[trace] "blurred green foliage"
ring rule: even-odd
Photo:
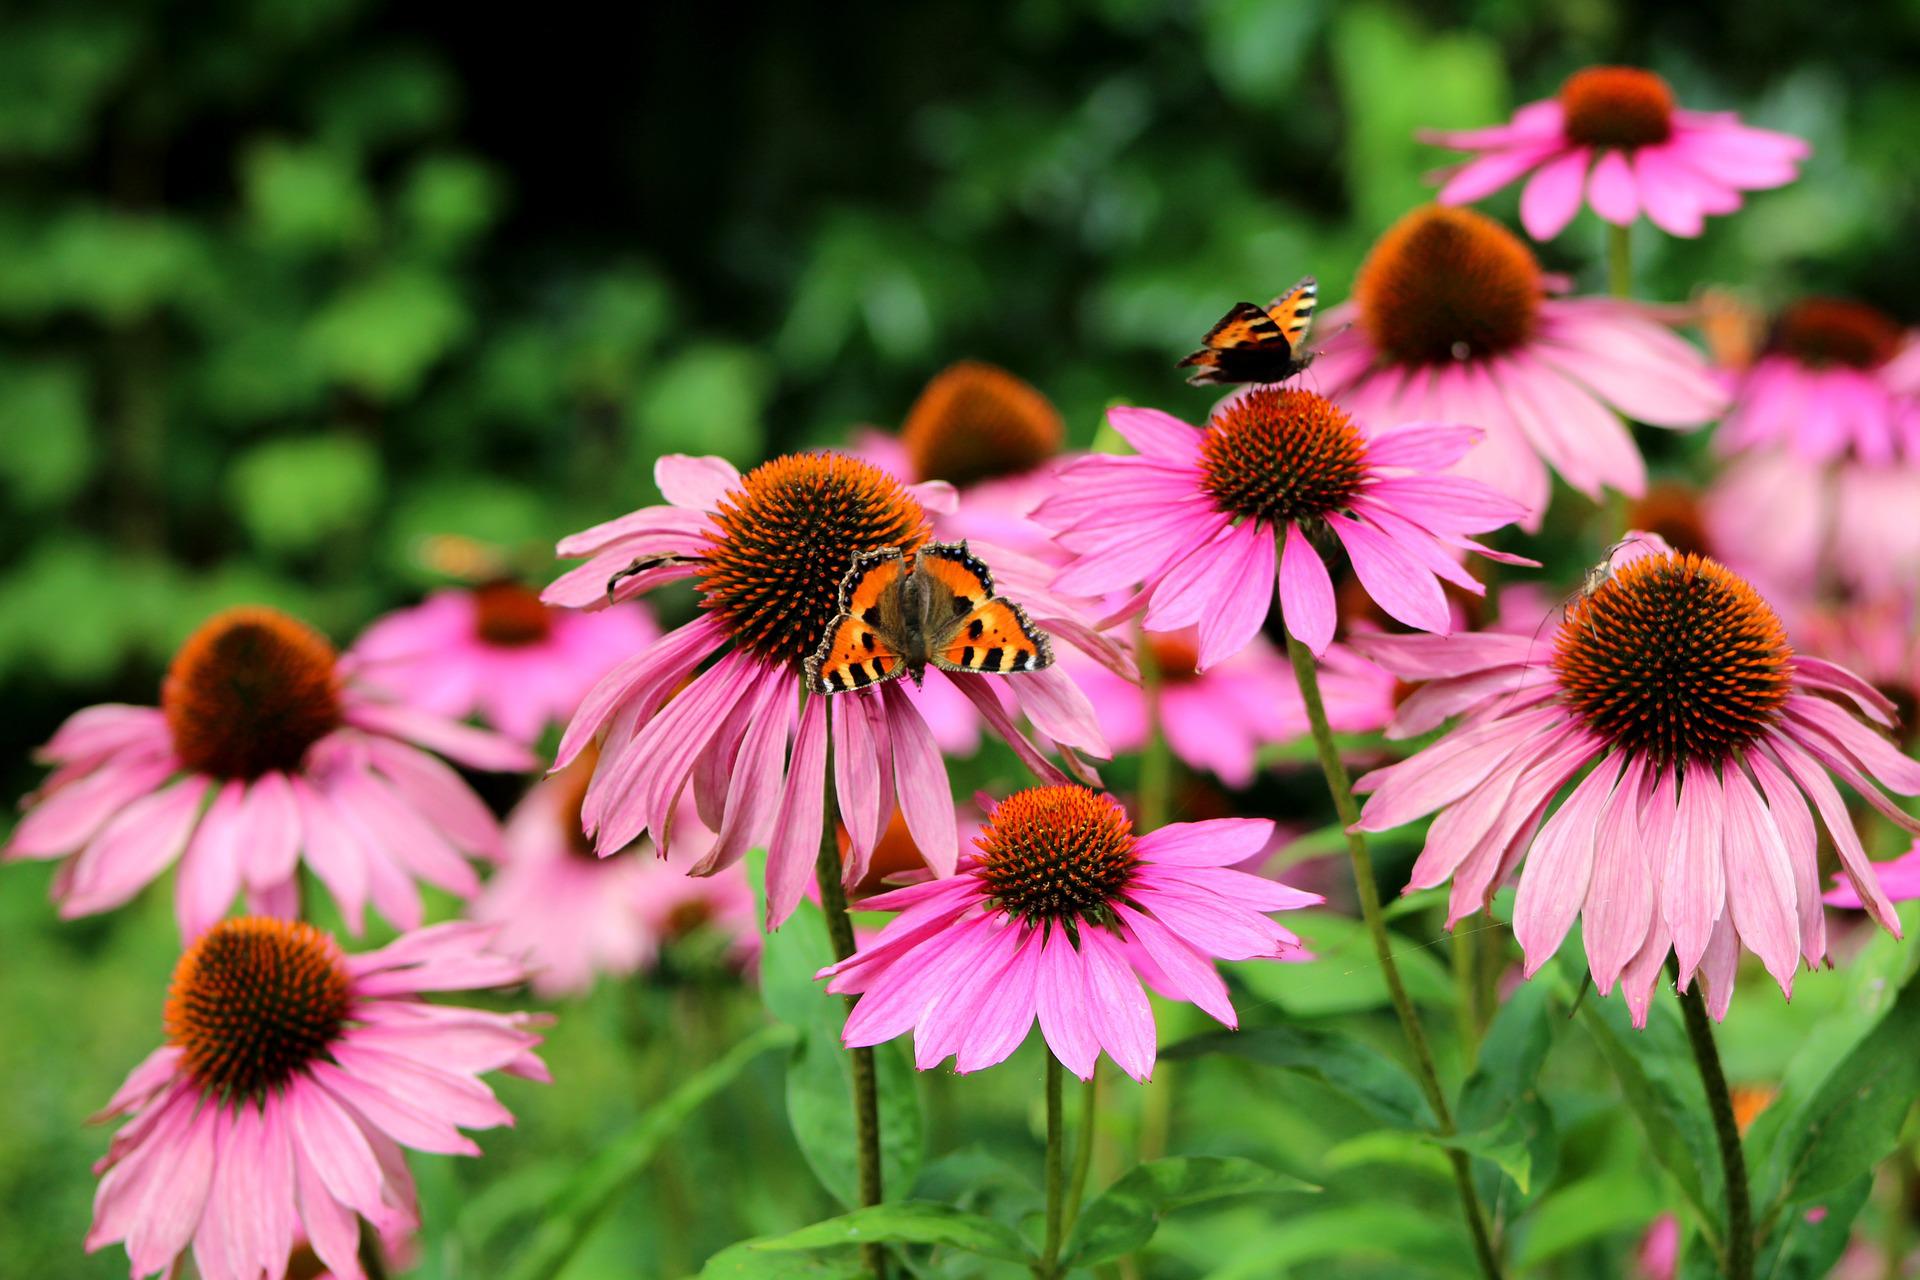
[[[1801,290],[1856,292],[1912,320],[1920,14],[1912,5],[1788,6],[1508,0],[1034,0],[901,6],[843,15],[797,5],[727,13],[664,4],[621,16],[340,0],[231,0],[186,8],[145,0],[17,0],[0,13],[0,771],[9,797],[32,785],[28,750],[74,707],[113,698],[150,703],[170,651],[213,608],[250,599],[294,609],[341,639],[431,583],[420,541],[450,531],[499,543],[536,579],[555,536],[651,500],[650,461],[665,450],[717,452],[739,462],[899,418],[928,374],[962,355],[999,360],[1055,397],[1080,443],[1115,396],[1198,416],[1210,398],[1179,383],[1169,365],[1230,300],[1264,297],[1309,270],[1337,302],[1375,234],[1429,190],[1414,128],[1488,124],[1590,61],[1637,61],[1668,74],[1683,101],[1807,135],[1816,149],[1803,179],[1685,243],[1636,237],[1642,292],[1675,299],[1712,280],[1773,300]],[[44,868],[0,875],[0,1275],[115,1275],[122,1260],[77,1258],[101,1135],[79,1124],[153,1042],[176,939],[159,894],[112,918],[61,926],[46,908]],[[1166,1068],[1156,1091],[1201,1072],[1178,1096],[1178,1134],[1330,1186],[1325,1209],[1277,1217],[1253,1204],[1166,1225],[1154,1274],[1264,1276],[1339,1259],[1343,1276],[1404,1275],[1409,1253],[1443,1269],[1458,1246],[1433,1148],[1376,1134],[1345,1100],[1311,1079],[1214,1061]],[[670,981],[609,990],[566,1010],[552,1044],[558,1087],[504,1086],[521,1128],[487,1137],[487,1162],[418,1161],[434,1234],[424,1274],[493,1275],[489,1219],[537,1205],[587,1148],[759,1017],[756,997]],[[783,1125],[778,1064],[763,1062],[627,1196],[567,1275],[682,1275],[730,1239],[786,1230],[829,1211]],[[1584,1041],[1567,1040],[1547,1063],[1573,1080],[1556,1124],[1567,1152],[1518,1250],[1571,1276],[1607,1275],[1649,1211],[1644,1154]],[[930,1186],[997,1195],[980,1170],[1010,1152],[1009,1215],[1032,1210],[1033,1046],[1003,1069],[929,1090]],[[1858,1018],[1864,998],[1846,975],[1810,975],[1791,1010],[1769,995],[1735,1015],[1727,1052],[1738,1078],[1779,1078],[1814,1011]],[[1373,1001],[1371,976],[1351,965],[1331,987],[1248,973],[1248,1021],[1319,1018]],[[1542,257],[1596,288],[1600,232],[1586,214]],[[1103,1179],[1141,1121],[1138,1090],[1116,1106],[1098,1158]]]

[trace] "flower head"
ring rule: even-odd
[[[1155,1060],[1155,1028],[1141,980],[1169,999],[1191,1001],[1228,1026],[1238,1025],[1228,992],[1210,960],[1301,957],[1299,940],[1264,914],[1311,905],[1321,898],[1232,868],[1264,850],[1274,825],[1266,820],[1233,819],[1177,824],[1138,837],[1117,801],[1084,788],[1058,784],[1023,791],[996,805],[955,876],[894,890],[861,904],[865,908],[901,914],[853,956],[822,971],[831,992],[861,993],[844,1030],[847,1045],[870,1045],[913,1031],[917,1065],[926,1070],[953,1054],[962,1073],[1001,1062],[1019,1046],[1037,1017],[1050,1050],[1068,1069],[1087,1079],[1102,1047],[1128,1075],[1145,1080]]]
[[[1557,97],[1523,106],[1506,125],[1467,131],[1428,131],[1423,139],[1473,156],[1447,172],[1438,199],[1449,206],[1474,202],[1531,173],[1521,198],[1522,223],[1536,240],[1552,239],[1574,218],[1584,198],[1597,215],[1614,225],[1631,225],[1642,213],[1668,234],[1692,238],[1702,233],[1705,216],[1732,213],[1741,206],[1742,192],[1783,186],[1794,180],[1809,147],[1800,138],[1743,125],[1733,113],[1689,111],[1678,106],[1669,85],[1655,73],[1631,67],[1603,66],[1584,69],[1569,77]]]
[[[983,362],[961,361],[946,368],[929,381],[908,413],[899,437],[908,461],[907,473],[921,479],[940,479],[960,487],[1030,472],[1060,452],[1064,439],[1064,425],[1058,411],[1035,387],[1007,371]]]
[[[672,862],[641,849],[621,857],[601,857],[583,832],[581,809],[598,754],[590,747],[566,767],[531,788],[507,818],[503,840],[503,863],[471,905],[472,918],[498,927],[494,949],[525,961],[536,993],[545,998],[584,994],[599,974],[627,975],[654,964],[662,944],[698,920],[727,931],[739,959],[749,957],[758,945],[753,892],[741,865],[707,878],[689,877],[685,870],[710,848],[713,837],[686,803],[675,819],[679,837]]]
[[[1405,679],[1426,682],[1400,706],[1390,736],[1422,734],[1457,714],[1460,724],[1428,749],[1361,778],[1363,830],[1383,831],[1438,811],[1408,887],[1429,888],[1453,878],[1450,923],[1482,908],[1516,866],[1521,879],[1513,924],[1529,977],[1555,952],[1577,914],[1593,979],[1603,994],[1622,984],[1636,1020],[1643,1020],[1668,949],[1677,955],[1684,986],[1703,974],[1716,1017],[1728,1008],[1739,946],[1755,951],[1782,989],[1789,991],[1797,959],[1815,964],[1826,952],[1818,889],[1815,812],[1833,840],[1849,879],[1885,928],[1900,932],[1829,771],[1901,826],[1920,830],[1879,788],[1920,795],[1920,769],[1881,733],[1892,725],[1892,705],[1863,679],[1830,663],[1792,651],[1776,614],[1748,584],[1716,562],[1642,538],[1614,553],[1610,575],[1572,602],[1556,630],[1537,641],[1527,635],[1355,636],[1353,646]]]
[[[499,834],[493,816],[462,779],[429,750],[471,767],[517,771],[533,764],[524,748],[498,736],[395,703],[361,681],[318,632],[270,608],[239,608],[210,618],[179,650],[165,679],[159,708],[103,704],[72,715],[43,750],[56,771],[32,798],[6,849],[8,858],[67,858],[53,885],[63,916],[71,918],[117,908],[178,860],[176,907],[182,933],[192,939],[222,916],[243,888],[253,910],[265,914],[293,914],[302,859],[334,896],[356,932],[367,900],[400,928],[417,927],[423,912],[415,878],[464,897],[479,887],[466,855],[495,853]]]
[[[846,878],[856,884],[896,802],[933,869],[948,872],[959,854],[945,764],[916,702],[896,681],[832,698],[799,698],[801,662],[815,651],[839,604],[839,589],[857,556],[886,547],[917,548],[930,536],[929,509],[950,505],[953,491],[943,484],[905,485],[869,462],[840,454],[777,457],[743,476],[719,458],[661,458],[655,474],[670,506],[643,509],[561,541],[559,554],[588,559],[547,588],[549,604],[596,609],[673,579],[695,578],[702,615],[610,671],[588,694],[562,740],[557,768],[598,738],[602,751],[581,812],[600,852],[619,851],[645,834],[670,853],[678,797],[690,789],[698,813],[718,837],[692,870],[704,876],[736,863],[752,846],[768,848],[768,913],[774,924],[786,919],[809,881],[821,836],[828,733],[832,734],[837,800],[853,840]],[[1060,774],[1014,726],[998,690],[1011,694],[1036,728],[1063,750],[1107,754],[1091,708],[1067,676],[1053,668],[1002,679],[942,672],[1035,767]],[[1055,620],[1029,597],[1038,624],[1057,633]]]
[[[490,929],[453,923],[414,932],[378,951],[351,957],[313,926],[276,919],[242,918],[219,922],[188,947],[174,973],[164,1019],[167,1042],[133,1071],[102,1115],[130,1117],[101,1161],[88,1250],[123,1241],[135,1276],[170,1273],[189,1247],[205,1280],[244,1280],[283,1273],[302,1240],[341,1280],[360,1280],[358,1215],[392,1239],[418,1226],[417,1205],[402,1149],[478,1155],[461,1128],[490,1128],[512,1120],[479,1076],[495,1069],[544,1081],[530,1017],[426,1004],[419,993],[501,986],[523,979],[521,967],[484,950]]]
[[[1276,582],[1287,630],[1320,654],[1331,644],[1336,624],[1335,599],[1322,548],[1342,546],[1363,586],[1388,614],[1412,627],[1443,632],[1450,627],[1441,579],[1478,593],[1480,587],[1452,558],[1455,547],[1494,555],[1466,535],[1503,526],[1522,514],[1518,506],[1474,481],[1436,473],[1458,461],[1481,436],[1473,428],[1420,423],[1370,436],[1347,411],[1315,392],[1258,386],[1227,398],[1200,431],[1156,410],[1124,407],[1110,410],[1109,421],[1140,453],[1083,457],[1061,470],[1056,492],[1035,514],[1058,530],[1060,543],[1076,555],[1054,583],[1071,594],[1096,595],[1144,583],[1129,611],[1142,609],[1149,632],[1198,626],[1197,670],[1205,671],[1246,646],[1258,632],[1269,608],[1268,583]]]
[[[1471,210],[1429,206],[1408,213],[1376,242],[1357,276],[1352,301],[1328,311],[1329,337],[1314,368],[1323,388],[1357,417],[1382,427],[1418,420],[1459,421],[1483,428],[1487,437],[1457,468],[1525,505],[1529,527],[1536,527],[1548,504],[1551,467],[1576,489],[1596,500],[1608,486],[1636,497],[1645,489],[1645,464],[1619,414],[1656,426],[1691,429],[1717,417],[1727,398],[1700,353],[1634,304],[1603,298],[1561,298],[1525,243],[1492,219]]]
[[[368,627],[349,651],[363,677],[406,704],[433,715],[456,719],[474,715],[515,740],[532,743],[548,725],[570,715],[593,682],[624,658],[658,638],[658,627],[642,606],[631,606],[591,615],[548,608],[533,591],[511,580],[498,580],[475,588],[438,591],[420,604],[388,614]]]

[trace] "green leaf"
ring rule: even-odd
[[[411,394],[432,366],[466,335],[472,320],[466,305],[447,277],[417,269],[396,269],[344,289],[315,314],[304,335],[311,353],[332,376],[379,400],[398,398]]]
[[[662,1145],[692,1113],[731,1083],[753,1059],[768,1051],[794,1042],[793,1029],[778,1025],[763,1028],[732,1047],[715,1062],[687,1077],[672,1093],[644,1114],[632,1127],[600,1146],[556,1199],[507,1275],[510,1280],[538,1280],[557,1275],[619,1192],[647,1167]]]
[[[56,504],[73,495],[88,477],[93,464],[85,380],[79,367],[63,362],[48,361],[37,365],[7,365],[0,368],[0,438],[8,443],[0,452],[0,480],[24,507],[37,508]]]
[[[1161,1159],[1136,1166],[1087,1206],[1075,1224],[1063,1258],[1073,1266],[1094,1266],[1139,1250],[1151,1240],[1162,1216],[1188,1206],[1228,1197],[1255,1193],[1319,1191],[1314,1185],[1237,1157],[1196,1156]]]
[[[1298,912],[1288,915],[1287,926],[1299,934],[1316,957],[1311,964],[1280,964],[1269,961],[1248,961],[1226,964],[1224,969],[1255,994],[1300,1019],[1379,1008],[1390,1001],[1372,941],[1362,921],[1323,912]],[[1457,999],[1453,982],[1432,951],[1432,944],[1393,934],[1394,956],[1409,994],[1415,1002],[1448,1007]]]
[[[1920,1087],[1920,978],[1909,978],[1891,1009],[1832,1071],[1816,1093],[1790,1118],[1784,1118],[1768,1181],[1772,1213],[1821,1201],[1868,1173],[1897,1145],[1901,1124]]]
[[[252,147],[242,161],[242,180],[250,218],[268,245],[301,251],[346,249],[370,243],[380,229],[377,210],[354,155],[317,145],[268,140]]]
[[[903,1201],[858,1209],[781,1236],[753,1241],[753,1249],[770,1252],[814,1250],[878,1242],[947,1246],[983,1256],[1024,1263],[1032,1259],[1032,1251],[1012,1228],[986,1217],[929,1201]]]
[[[495,219],[502,201],[500,184],[490,169],[471,156],[439,155],[423,158],[409,174],[398,198],[398,206],[407,226],[423,249],[436,253],[454,252],[472,243]]]
[[[1822,1198],[1819,1213],[1809,1217],[1810,1210],[1798,1206],[1775,1223],[1762,1242],[1756,1258],[1756,1276],[1764,1280],[1822,1280],[1833,1272],[1834,1266],[1851,1242],[1853,1224],[1868,1198],[1874,1180],[1870,1173]]]
[[[324,540],[366,527],[378,505],[383,487],[381,460],[371,444],[354,436],[333,435],[271,441],[251,448],[237,460],[229,480],[240,518],[256,541],[270,550],[293,552],[312,550]]]
[[[660,366],[632,407],[633,447],[650,476],[653,460],[663,453],[688,452],[719,455],[744,464],[761,452],[762,415],[773,385],[772,373],[763,356],[749,348],[717,344],[694,346]]]
[[[1514,1260],[1515,1270],[1527,1269],[1602,1237],[1641,1229],[1664,1207],[1656,1187],[1638,1171],[1613,1171],[1567,1185],[1543,1197],[1526,1219],[1525,1234]]]
[[[756,1248],[756,1241],[744,1241],[728,1247],[710,1257],[699,1273],[699,1280],[870,1280],[871,1273],[857,1255],[850,1252],[766,1252]]]
[[[1234,1032],[1215,1032],[1170,1046],[1161,1056],[1173,1060],[1219,1053],[1309,1075],[1353,1102],[1382,1123],[1421,1133],[1433,1127],[1435,1120],[1416,1082],[1400,1065],[1363,1042],[1336,1030],[1279,1025]]]
[[[1708,1118],[1706,1102],[1672,999],[1655,999],[1645,1029],[1633,1029],[1622,1001],[1589,998],[1581,1004],[1580,1018],[1606,1059],[1627,1103],[1641,1123],[1654,1158],[1671,1174],[1706,1232],[1721,1221],[1722,1184],[1717,1146]]]
[[[1529,1194],[1530,1182],[1549,1182],[1557,1146],[1552,1114],[1539,1093],[1539,1077],[1561,1018],[1554,1017],[1553,989],[1546,980],[1522,984],[1499,1010],[1480,1046],[1475,1069],[1463,1085],[1455,1119],[1461,1135],[1460,1148],[1491,1161],[1509,1177],[1523,1198]],[[1484,1197],[1496,1204],[1505,1197],[1502,1187],[1482,1187]]]
[[[1516,1118],[1510,1117],[1508,1121],[1494,1129],[1444,1135],[1429,1135],[1428,1140],[1440,1146],[1460,1150],[1478,1158],[1492,1162],[1517,1186],[1522,1195],[1527,1194],[1531,1176],[1532,1160],[1527,1134]]]

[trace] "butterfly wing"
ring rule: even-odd
[[[1291,289],[1269,304],[1267,314],[1274,325],[1285,338],[1296,359],[1301,355],[1317,304],[1317,282],[1313,276],[1305,276]]]
[[[916,553],[914,571],[928,577],[936,591],[944,593],[946,598],[936,599],[932,615],[936,618],[955,619],[966,615],[993,597],[993,585],[990,571],[984,563],[970,553],[965,543],[928,543]]]
[[[907,666],[897,644],[888,638],[888,598],[898,591],[907,569],[899,549],[889,548],[859,556],[841,585],[839,601],[840,611],[830,622],[818,649],[804,664],[806,686],[814,693],[828,695],[863,688],[900,676]]]
[[[1204,372],[1193,377],[1198,382],[1206,372],[1219,368],[1221,352],[1258,347],[1264,344],[1285,341],[1283,333],[1266,310],[1252,303],[1239,302],[1202,337],[1202,348],[1182,359],[1176,367],[1198,367]]]
[[[946,671],[997,674],[1035,671],[1052,665],[1053,656],[1047,634],[1035,628],[1020,607],[1001,597],[991,598],[956,622],[950,632],[938,641],[931,658],[934,665]]]

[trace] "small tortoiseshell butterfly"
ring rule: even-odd
[[[818,694],[832,694],[859,689],[907,674],[919,685],[928,664],[949,672],[1003,674],[1034,671],[1050,666],[1054,659],[1047,636],[1033,626],[1019,606],[994,595],[990,571],[961,544],[928,543],[908,560],[898,548],[887,548],[857,556],[839,591],[839,607],[817,652],[805,662],[806,687]]]
[[[1187,379],[1191,386],[1281,382],[1303,371],[1312,361],[1315,354],[1304,347],[1317,301],[1317,283],[1310,275],[1265,307],[1240,301],[1204,336],[1202,348],[1180,361],[1178,367],[1195,367],[1197,371]]]

